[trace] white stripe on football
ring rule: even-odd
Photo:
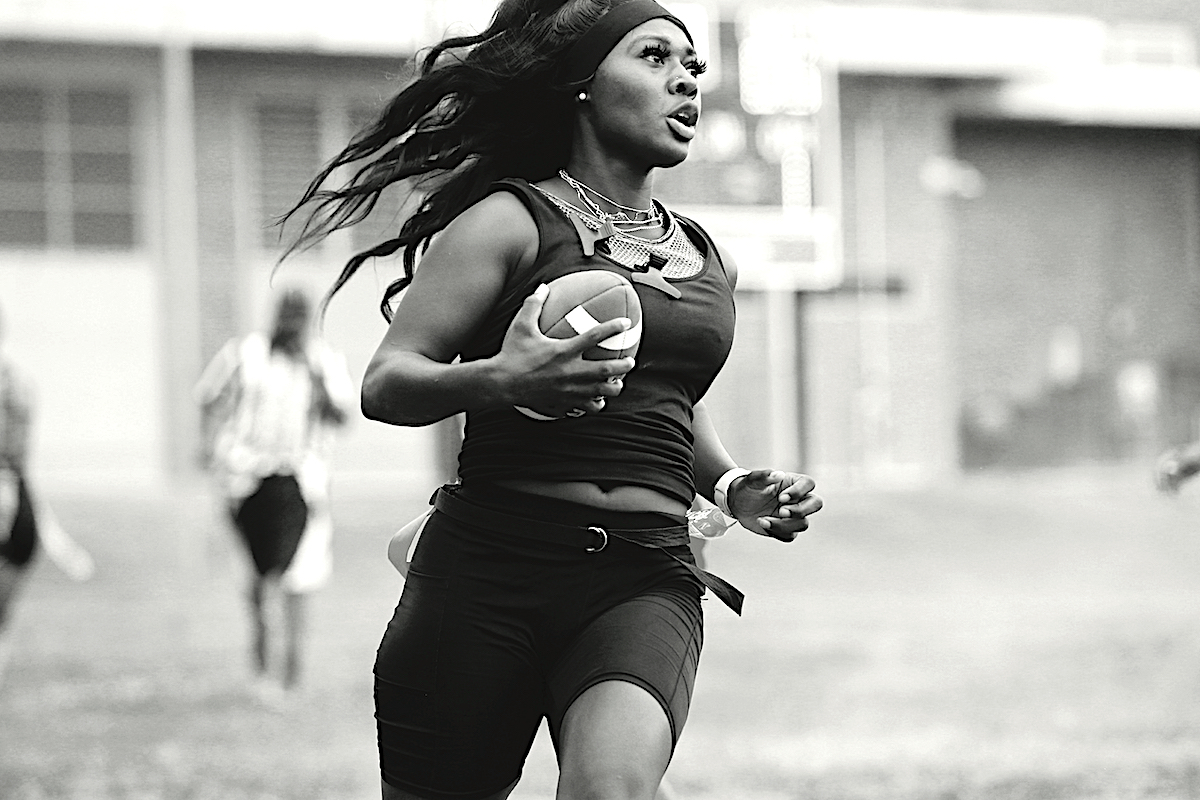
[[[548,337],[564,339],[578,335],[614,318],[628,317],[632,324],[630,329],[607,339],[584,353],[584,358],[593,360],[608,359],[635,355],[641,338],[642,317],[639,299],[631,283],[623,276],[615,272],[597,269],[570,273],[551,281],[539,320],[539,327]]]
[[[639,319],[630,329],[600,341],[597,346],[608,350],[619,351],[635,347],[640,343],[642,325]],[[582,306],[575,306],[564,318],[577,334],[582,334],[602,324],[597,320]]]
[[[583,353],[583,358],[590,360],[610,359],[636,355],[640,343],[643,326],[640,302],[632,284],[623,276],[615,272],[601,269],[592,269],[567,274],[549,282],[547,295],[539,319],[539,327],[544,334],[553,338],[566,339],[584,333],[609,320],[622,317],[629,318],[632,324],[629,329],[607,338]],[[515,407],[524,415],[537,420],[554,419],[527,408]]]

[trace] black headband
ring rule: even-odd
[[[690,43],[693,37],[682,22],[654,0],[627,0],[612,7],[586,32],[572,46],[566,56],[563,68],[563,81],[568,84],[578,83],[591,77],[606,56],[626,34],[634,28],[650,20],[664,18],[676,25],[685,33]]]

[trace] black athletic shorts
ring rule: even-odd
[[[257,573],[261,576],[282,574],[287,568],[295,554],[307,524],[308,510],[297,480],[293,475],[276,474],[264,478],[256,491],[241,503],[234,514],[235,523],[248,549]]]
[[[705,586],[684,566],[662,551],[611,537],[600,553],[523,537],[499,526],[472,526],[436,510],[426,525],[413,558],[400,601],[379,648],[375,668],[375,697],[382,780],[425,798],[471,800],[494,794],[517,780],[543,716],[556,743],[565,711],[582,692],[602,681],[616,679],[638,684],[656,698],[669,718],[674,744],[686,720],[703,636],[700,598]],[[455,496],[477,506],[499,503],[506,514],[547,521],[619,528],[667,527],[679,521],[660,514],[605,512],[568,502],[493,490],[482,492],[463,487]]]

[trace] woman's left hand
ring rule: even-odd
[[[808,527],[807,517],[821,509],[824,503],[820,497],[812,493],[815,488],[815,481],[807,475],[782,471],[761,469],[753,471],[734,482],[730,489],[729,504],[740,524],[752,532],[789,542]]]

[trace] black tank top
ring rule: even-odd
[[[697,276],[667,282],[678,290],[678,299],[654,287],[634,281],[643,312],[643,332],[634,370],[624,378],[624,390],[598,413],[549,421],[531,420],[508,406],[469,411],[458,471],[464,484],[515,478],[554,481],[591,481],[603,486],[632,485],[648,487],[690,506],[694,496],[692,412],[694,404],[702,398],[726,360],[732,343],[735,317],[733,292],[714,243],[697,224],[675,215],[706,260]],[[539,233],[538,255],[531,266],[512,269],[501,297],[460,355],[463,362],[493,356],[499,351],[505,333],[523,300],[540,285],[570,272],[602,268],[630,278],[632,271],[604,255],[602,247],[588,257],[572,222],[526,181],[505,179],[492,185],[491,191],[509,191],[522,200],[535,222]]]

